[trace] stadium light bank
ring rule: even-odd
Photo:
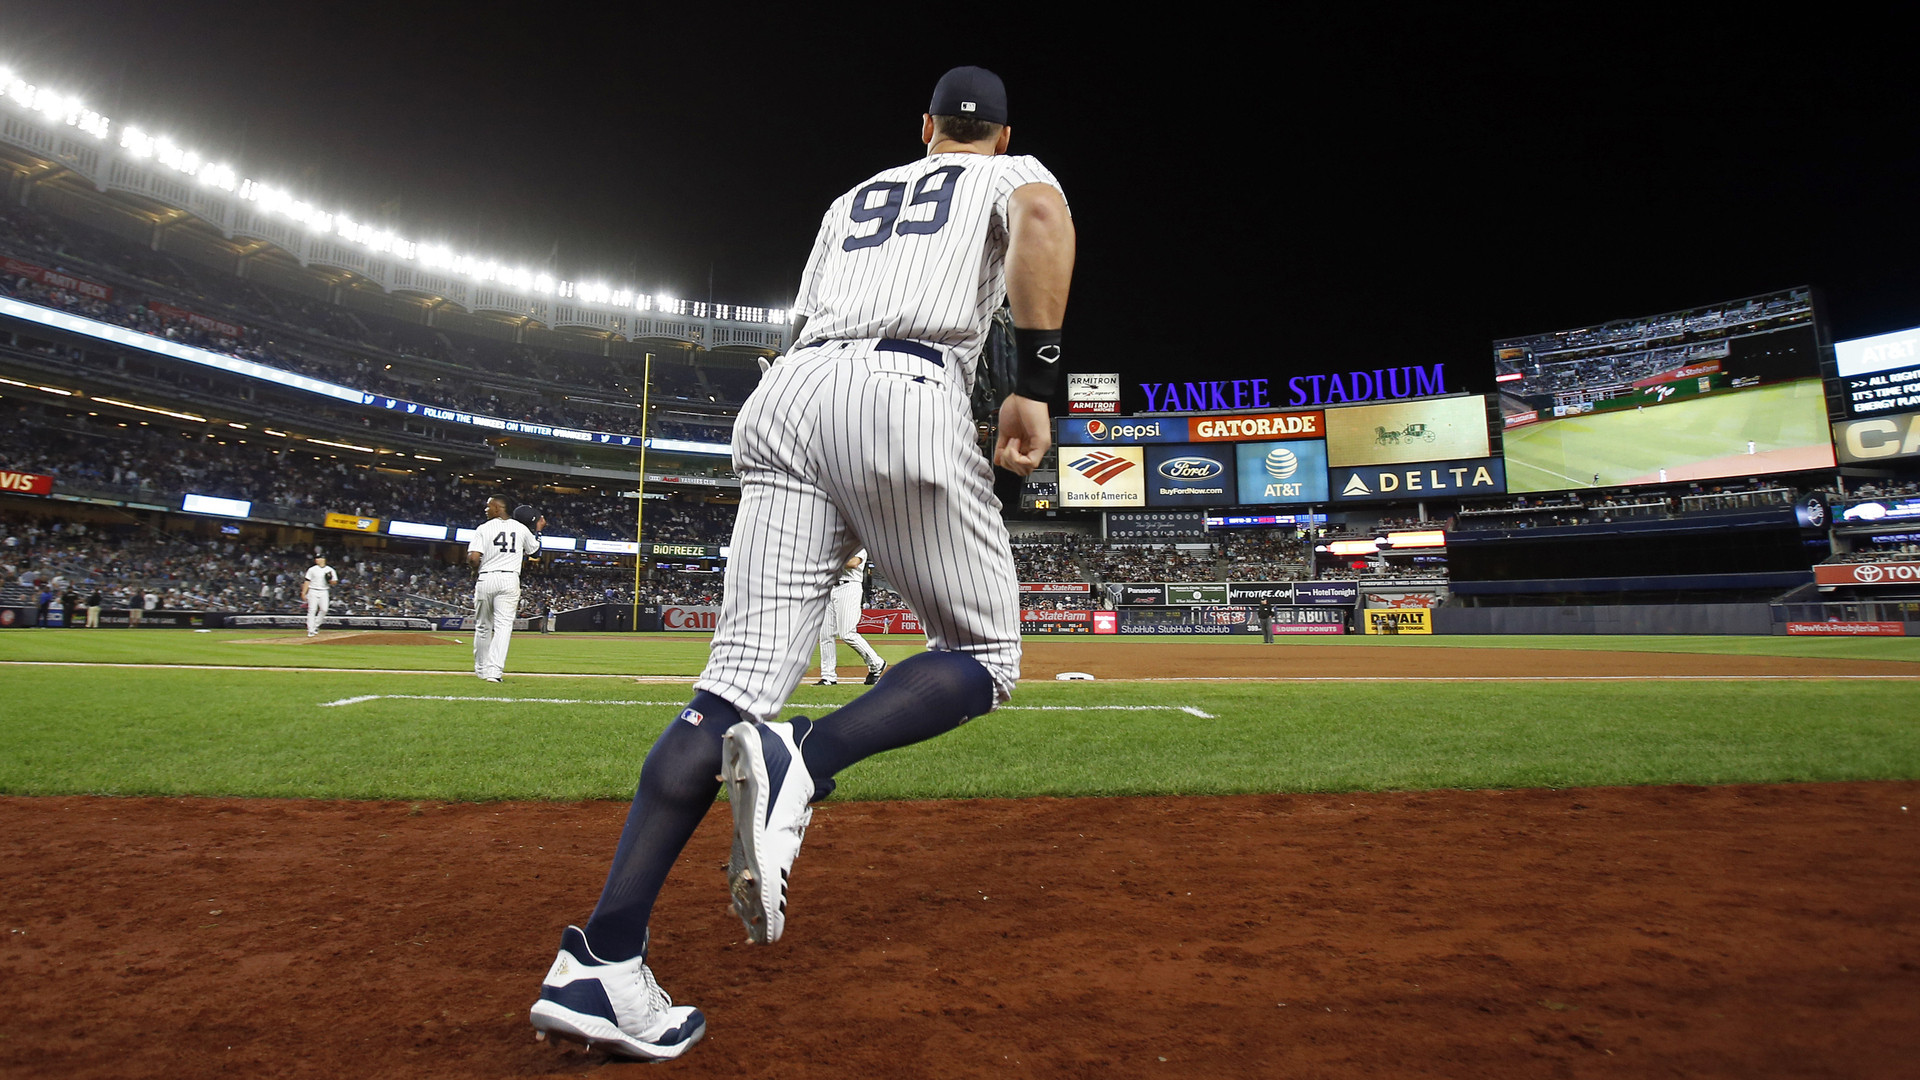
[[[347,213],[326,211],[284,189],[242,176],[229,164],[209,160],[165,137],[113,120],[87,107],[80,98],[27,82],[8,67],[0,65],[0,102],[43,117],[47,122],[72,128],[103,144],[109,142],[117,126],[119,148],[133,160],[150,161],[253,204],[261,213],[294,221],[316,236],[328,236],[426,269],[459,275],[481,283],[492,283],[524,293],[631,311],[784,325],[789,319],[786,310],[679,300],[597,282],[576,283],[488,258],[456,252],[446,245],[419,242],[353,219]]]

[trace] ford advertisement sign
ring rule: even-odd
[[[1147,502],[1149,506],[1210,506],[1231,505],[1237,501],[1234,461],[1231,446],[1213,447],[1180,444],[1169,446],[1150,446],[1146,449],[1147,481]]]

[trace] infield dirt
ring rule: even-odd
[[[822,804],[795,868],[788,937],[773,948],[750,947],[726,905],[727,808],[715,807],[670,880],[656,913],[652,960],[663,986],[708,1014],[708,1039],[666,1070],[689,1077],[1392,1077],[1691,1076],[1909,1077],[1920,1054],[1920,781],[1815,785]],[[0,1074],[9,1077],[566,1077],[626,1066],[534,1041],[525,1016],[564,925],[591,911],[625,804],[430,804],[211,799],[0,798],[0,895],[5,898]],[[1517,656],[1566,675],[1597,654],[1431,649],[1398,653],[1395,674],[1430,656],[1438,674],[1516,673]],[[1786,673],[1783,659],[1612,653],[1602,675],[1663,661],[1647,674]],[[1076,671],[1107,661],[1134,678],[1188,663],[1157,643],[1134,655],[1061,645]],[[1248,673],[1338,675],[1335,646],[1306,670]],[[1206,647],[1207,674],[1225,674],[1221,649]]]

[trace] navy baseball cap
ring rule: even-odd
[[[968,117],[995,124],[1006,124],[1008,115],[1006,94],[1003,82],[997,75],[981,67],[965,66],[949,70],[936,84],[928,110],[931,115]]]
[[[540,516],[537,510],[530,505],[523,504],[512,510],[512,517],[530,529],[534,528],[535,524]]]

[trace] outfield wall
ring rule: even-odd
[[[1766,603],[1736,604],[1648,605],[1617,605],[1467,608],[1463,607],[1437,607],[1432,610],[1434,634],[1447,635],[1532,634],[1622,634],[1770,635],[1775,633],[1772,606]]]

